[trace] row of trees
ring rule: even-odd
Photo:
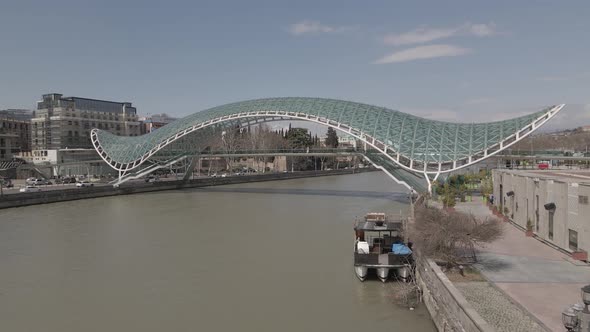
[[[445,181],[438,181],[434,183],[434,188],[435,192],[441,199],[444,207],[454,207],[457,199],[463,202],[465,201],[467,196],[471,196],[476,191],[480,191],[484,197],[488,197],[493,191],[490,172],[486,170],[482,170],[478,173],[459,174],[448,177]]]
[[[339,140],[335,130],[329,127],[323,143],[317,135],[313,136],[311,132],[305,128],[293,128],[290,123],[288,129],[272,130],[264,124],[261,124],[256,126],[248,127],[233,126],[216,128],[207,134],[206,144],[206,149],[200,148],[200,150],[209,151],[222,151],[229,154],[252,150],[260,151],[269,150],[271,151],[293,149],[298,150],[305,150],[310,148],[323,146],[336,149],[339,145]],[[295,170],[305,170],[322,169],[333,167],[332,165],[338,162],[333,158],[315,158],[311,156],[309,157],[294,157],[291,161],[291,168]],[[227,157],[226,161],[228,168],[233,169],[235,161],[234,158]],[[264,163],[268,161],[272,161],[272,158],[262,157],[257,157],[257,161]]]

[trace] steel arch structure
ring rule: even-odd
[[[507,120],[484,123],[455,123],[431,120],[386,108],[348,101],[318,98],[287,97],[251,100],[222,105],[189,115],[146,135],[134,137],[121,137],[96,128],[91,131],[91,141],[101,158],[119,173],[120,177],[137,168],[167,146],[185,136],[208,127],[230,122],[245,125],[271,121],[290,120],[303,120],[328,126],[359,139],[406,171],[422,174],[430,185],[431,177],[435,179],[442,173],[451,172],[483,160],[514,144],[536,130],[563,109],[564,104],[552,106],[531,114]]]

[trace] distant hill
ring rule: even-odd
[[[578,152],[583,152],[590,151],[590,126],[586,126],[573,129],[569,129],[555,132],[534,134],[528,137],[511,147],[512,150],[517,150],[530,151],[531,149],[536,150],[566,150]]]

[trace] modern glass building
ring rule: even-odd
[[[454,123],[430,120],[386,108],[359,103],[333,99],[288,97],[251,100],[224,105],[198,112],[173,122],[151,133],[136,137],[120,137],[99,128],[91,131],[92,144],[103,159],[119,172],[121,179],[133,172],[179,140],[187,139],[188,135],[204,134],[207,129],[216,126],[246,126],[262,122],[292,120],[309,121],[334,128],[364,142],[373,152],[366,156],[378,166],[382,166],[394,178],[397,170],[417,174],[429,184],[441,174],[468,166],[497,153],[524,138],[544,124],[562,109],[564,105],[551,106],[531,114],[507,120],[484,123]],[[183,152],[177,149],[169,154],[170,162],[182,156]]]

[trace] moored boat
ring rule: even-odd
[[[389,279],[390,275],[394,275],[403,281],[408,281],[409,273],[412,262],[411,250],[403,244],[402,231],[404,222],[401,219],[397,220],[389,220],[384,213],[368,213],[363,220],[355,223],[355,239],[354,262],[355,272],[358,278],[362,281],[366,279],[370,270],[375,270],[377,276],[383,283]]]

